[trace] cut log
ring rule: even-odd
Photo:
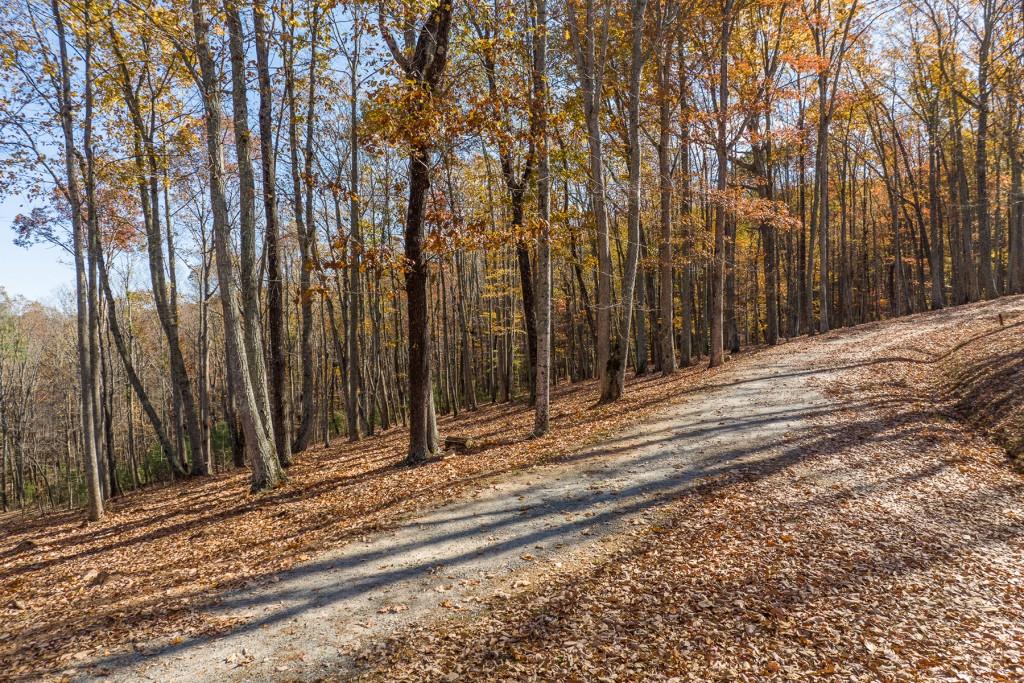
[[[30,539],[27,539],[22,541],[15,546],[13,550],[14,553],[19,553],[24,552],[35,549],[38,544],[34,541]]]
[[[470,437],[446,436],[444,443],[444,447],[446,451],[452,451],[458,453],[466,453],[472,450],[476,444],[475,440]]]

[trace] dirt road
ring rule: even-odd
[[[402,523],[396,529],[312,558],[273,582],[226,595],[216,609],[217,616],[241,623],[226,636],[157,643],[143,652],[93,662],[87,677],[104,674],[110,680],[314,680],[330,672],[335,676],[351,665],[349,654],[409,623],[449,614],[472,615],[478,600],[527,587],[548,569],[564,567],[600,554],[628,529],[655,520],[665,504],[708,477],[744,469],[770,472],[796,461],[836,404],[823,389],[827,382],[870,358],[892,336],[892,327],[875,325],[784,345],[745,359],[715,378],[715,385],[690,395],[652,421],[600,446],[570,456],[560,463],[485,482],[468,497]],[[955,313],[935,324],[956,324]],[[831,483],[826,472],[820,472],[822,489]]]

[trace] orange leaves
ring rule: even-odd
[[[731,212],[741,221],[748,222],[754,227],[763,223],[781,230],[791,230],[799,227],[799,220],[792,215],[786,203],[781,201],[764,199],[750,194],[739,188],[731,188],[724,191],[709,189],[707,193],[711,202],[723,204],[727,211]]]
[[[798,73],[809,73],[818,74],[827,72],[830,67],[830,63],[826,58],[818,56],[812,53],[806,53],[788,54],[784,55],[783,60]]]

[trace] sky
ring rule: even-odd
[[[29,211],[32,207],[24,198],[15,196],[0,200],[0,287],[6,290],[9,295],[19,295],[29,299],[52,305],[57,303],[59,292],[73,285],[73,268],[68,254],[59,248],[44,244],[36,244],[27,249],[14,245],[15,232],[12,227],[15,216]]]

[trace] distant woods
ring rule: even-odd
[[[547,433],[551,384],[596,379],[594,401],[616,401],[630,373],[668,372],[700,362],[719,366],[728,352],[869,321],[1024,291],[1024,59],[1024,8],[1007,0],[912,0],[899,6],[861,0],[479,0],[317,2],[313,0],[13,0],[0,9],[0,191],[31,206],[11,225],[19,242],[53,242],[74,266],[75,280],[57,309],[3,295],[0,299],[0,500],[4,509],[83,507],[97,520],[108,499],[153,483],[249,467],[253,492],[278,486],[301,451],[402,426],[410,436],[404,464],[417,465],[438,452],[437,415],[473,410],[482,403],[518,401],[535,411],[535,436]]]

